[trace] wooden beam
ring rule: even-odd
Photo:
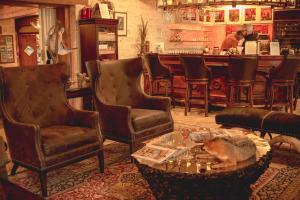
[[[55,5],[75,5],[77,4],[88,5],[88,0],[10,0],[10,3],[14,3],[13,2],[17,3],[21,3],[38,4]],[[6,0],[0,0],[0,4],[5,3],[8,1]]]

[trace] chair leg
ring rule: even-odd
[[[191,103],[190,99],[192,98],[193,94],[193,85],[191,84],[189,84],[189,90],[187,91],[189,91],[188,106],[188,111],[191,112]]]
[[[160,81],[156,81],[156,94],[160,94],[159,90],[160,88]]]
[[[274,99],[274,87],[272,84],[271,89],[271,96],[270,109],[271,111],[273,109]]]
[[[270,95],[268,87],[268,84],[266,84],[265,88],[266,86],[265,91],[265,109],[267,109],[269,104]]]
[[[175,107],[175,103],[174,90],[174,82],[172,77],[170,81],[171,83],[171,99],[173,106],[174,109]]]
[[[294,87],[294,92],[293,99],[294,97],[294,102],[293,107],[295,111],[297,107],[298,93],[299,93],[298,89],[299,91],[298,78],[297,81]]]
[[[230,107],[230,102],[231,90],[231,86],[227,86],[226,95],[227,103],[227,107]]]
[[[103,150],[101,150],[98,155],[98,159],[99,165],[100,173],[104,173],[104,154]]]
[[[253,107],[254,103],[253,98],[253,87],[251,84],[250,89],[250,107]]]
[[[290,103],[290,113],[293,113],[294,110],[293,105],[294,105],[293,102],[293,97],[294,95],[293,90],[293,86],[290,86],[290,101],[289,99]]]
[[[133,152],[134,154],[135,148],[135,144],[136,143],[132,142],[130,144],[130,156]],[[132,156],[131,157],[131,163],[134,163],[134,160]]]
[[[47,173],[44,171],[40,171],[39,173],[41,188],[42,193],[42,197],[47,197]]]
[[[235,90],[233,86],[230,86],[230,92],[229,96],[230,94],[229,99],[229,106],[231,107],[233,102],[234,90]]]
[[[206,84],[205,87],[205,117],[208,117],[208,84]]]
[[[189,84],[187,81],[186,85],[186,89],[185,102],[185,108],[184,115],[187,116],[187,114],[189,103]]]
[[[149,95],[152,96],[153,94],[153,80],[150,79],[149,82]]]
[[[167,80],[165,83],[165,96],[168,97],[169,95],[168,90],[169,84]]]
[[[14,163],[12,169],[11,170],[11,174],[12,176],[16,174],[17,168],[20,166]]]

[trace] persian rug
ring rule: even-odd
[[[96,157],[92,158],[86,160],[66,167],[49,173],[48,176],[48,190],[50,195],[47,200],[80,200],[84,199],[91,200],[152,200],[156,199],[152,194],[147,183],[139,172],[136,166],[130,163],[129,156],[129,150],[128,146],[120,143],[112,142],[105,145],[105,160],[106,166],[104,175],[98,172],[98,161]],[[267,170],[252,187],[254,191],[250,200],[268,200],[277,199],[296,200],[300,199],[300,154],[284,149],[275,148],[271,165]],[[39,194],[40,189],[38,175],[35,173],[24,169],[20,169],[16,176],[9,176],[10,181],[34,193]]]

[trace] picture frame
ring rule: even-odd
[[[261,7],[260,10],[260,21],[265,22],[267,22],[272,21],[273,17],[273,15],[272,8],[270,7]]]
[[[15,63],[14,52],[13,35],[0,35],[0,63]]]
[[[244,11],[244,22],[248,23],[255,22],[257,19],[257,9],[255,7],[251,7],[249,8],[245,8]]]
[[[214,22],[217,23],[225,23],[225,10],[216,10],[214,14]]]
[[[127,36],[127,12],[116,12],[114,13],[114,17],[116,20],[117,18],[119,22],[118,27],[118,36]]]
[[[182,16],[182,20],[186,22],[196,22],[197,20],[197,9],[195,8],[182,8],[180,11]]]
[[[237,24],[241,23],[241,14],[240,9],[239,9],[233,8],[235,9],[229,9],[228,12],[228,23],[233,24]]]
[[[204,19],[204,24],[212,24],[212,23],[213,19],[212,21],[213,17],[213,12],[212,14],[209,10],[205,10],[204,13],[204,17],[205,21]]]
[[[205,11],[203,9],[199,9],[198,12],[198,22],[202,22],[202,24],[205,20]]]

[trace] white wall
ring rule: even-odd
[[[150,44],[151,49],[153,49],[153,44],[157,42],[164,42],[164,37],[161,32],[162,18],[162,14],[161,10],[156,8],[156,0],[109,0],[113,3],[116,12],[127,12],[127,36],[119,36],[119,59],[129,58],[136,57],[138,53],[137,44],[138,46],[139,34],[138,29],[141,22],[141,17],[143,17],[145,21],[149,21],[149,24],[147,40],[151,41]],[[79,19],[80,11],[83,6],[76,6],[76,11],[77,17],[75,18]],[[77,38],[78,40],[76,43],[74,40],[74,46],[80,46],[78,27],[76,28],[78,34]],[[89,0],[89,5],[93,5],[99,1],[95,0]]]

